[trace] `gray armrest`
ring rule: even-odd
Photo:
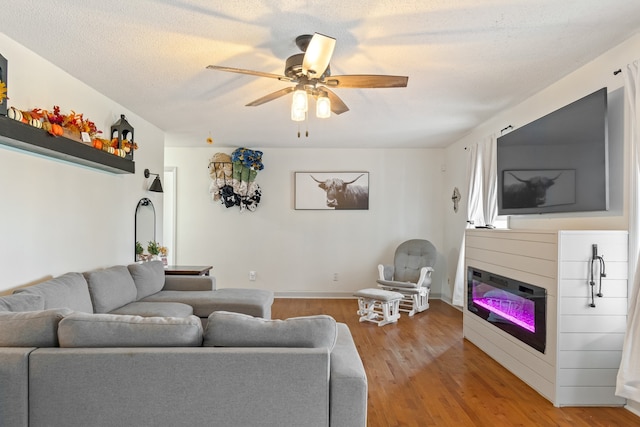
[[[175,275],[171,275],[169,276],[165,276],[165,283],[162,290],[189,291],[205,291],[216,290],[216,282],[215,277],[211,276]]]
[[[367,393],[368,387],[366,373],[349,329],[345,323],[338,323],[338,336],[336,344],[331,353],[330,392],[330,425],[345,427],[366,427],[367,409]]]
[[[393,265],[379,264],[378,267],[378,279],[381,280],[393,280],[394,272],[395,268]]]
[[[7,347],[5,348],[0,348],[0,358],[2,362],[0,365],[0,377],[2,385],[0,388],[0,416],[2,419],[2,425],[13,426],[28,426],[29,400],[29,391],[28,387],[29,375],[29,355],[36,348],[21,348]]]

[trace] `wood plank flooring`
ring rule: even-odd
[[[556,408],[551,403],[472,344],[462,338],[462,312],[439,300],[432,300],[428,310],[411,318],[403,314],[398,323],[381,327],[371,323],[358,323],[357,301],[349,299],[290,299],[276,298],[272,308],[272,318],[282,318],[318,314],[328,314],[348,325],[353,335],[367,373],[369,389],[368,404],[368,427],[481,426],[554,426],[579,427],[609,426],[613,427],[640,426],[640,419],[624,408],[588,407]]]

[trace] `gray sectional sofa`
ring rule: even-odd
[[[165,276],[162,261],[152,261],[124,266],[118,266],[81,273],[71,272],[36,285],[16,290],[15,292],[40,295],[44,304],[44,309],[67,308],[76,311],[91,313],[104,313],[138,315],[145,317],[157,316],[176,317],[184,317],[193,314],[205,320],[212,311],[223,310],[238,312],[264,318],[270,318],[274,292],[257,289],[217,289],[214,276]]]
[[[207,276],[165,276],[160,262],[121,266],[85,273],[70,273],[0,298],[0,424],[4,426],[214,426],[366,426],[367,380],[363,366],[348,327],[327,316],[312,316],[282,320],[270,320],[273,293],[257,290],[215,289],[215,279]]]

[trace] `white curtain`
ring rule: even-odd
[[[497,180],[496,157],[496,138],[494,134],[467,148],[467,180],[468,184],[467,193],[467,229],[476,226],[484,226],[488,224],[493,224],[497,216]],[[466,279],[465,264],[465,235],[463,234],[461,242],[452,298],[452,305],[463,306],[464,302],[464,287]]]
[[[480,145],[483,151],[482,156],[483,184],[483,211],[485,224],[495,225],[498,210],[497,201],[497,167],[496,144],[496,137],[492,134]]]
[[[632,285],[629,303],[627,326],[624,342],[621,363],[617,378],[616,395],[629,399],[640,402],[640,300],[639,296],[640,282],[639,260],[640,252],[640,64],[638,60],[628,65],[624,71],[625,81],[625,91],[629,113],[630,161],[629,230],[629,281]]]

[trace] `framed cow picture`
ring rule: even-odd
[[[294,206],[296,210],[369,210],[369,172],[310,172],[294,172]]]

